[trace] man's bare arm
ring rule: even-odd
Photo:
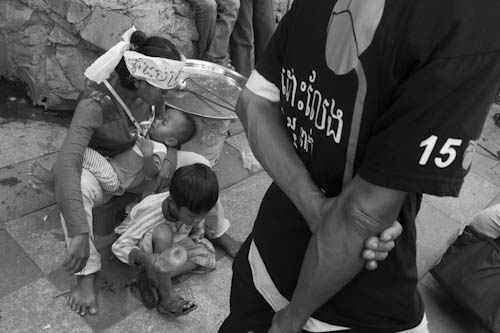
[[[257,95],[245,88],[241,94],[236,107],[236,111],[245,129],[251,149],[263,167],[272,178],[290,199],[303,215],[312,231],[316,229],[320,219],[321,206],[325,203],[326,198],[316,184],[296,153],[286,131],[285,122],[279,108],[279,104],[268,100]]]
[[[334,295],[362,269],[363,260],[359,255],[363,248],[363,243],[366,238],[377,235],[383,230],[392,224],[397,217],[406,196],[405,192],[396,191],[368,183],[357,175],[353,180],[344,190],[330,208],[326,219],[320,223],[317,232],[313,235],[306,252],[296,288],[290,304],[276,316],[271,332],[299,332],[307,319],[323,304]]]

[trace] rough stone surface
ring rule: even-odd
[[[122,33],[132,25],[132,20],[128,17],[119,13],[108,11],[98,8],[96,8],[92,13],[87,23],[80,31],[80,33],[83,39],[99,47],[105,51],[114,45],[119,41]]]
[[[78,1],[72,1],[69,6],[68,8],[67,15],[67,19],[69,23],[76,24],[84,20],[91,12],[91,11],[87,6],[82,3]]]
[[[85,83],[84,71],[93,61],[93,54],[82,47],[76,48],[60,45],[56,49],[56,57],[63,71],[70,81],[76,90],[77,93],[84,89]],[[69,99],[75,99],[79,96],[70,96]]]
[[[4,28],[8,28],[13,30],[21,28],[30,18],[33,12],[33,9],[17,1],[13,0],[5,0],[0,2],[0,30]]]
[[[51,31],[49,35],[49,39],[52,43],[56,44],[69,45],[74,45],[78,44],[79,40],[70,33],[65,30],[59,26],[54,26],[53,30]]]
[[[61,16],[65,16],[68,8],[68,1],[64,0],[45,0],[48,6],[48,8],[56,13]]]
[[[132,25],[150,35],[162,36],[170,39],[187,58],[196,58],[196,45],[198,38],[198,32],[195,25],[193,8],[189,1],[134,0],[0,0],[0,48],[6,51],[0,52],[0,75],[25,82],[29,89],[29,94],[34,105],[40,105],[46,108],[61,110],[70,110],[74,108],[77,97],[83,88],[83,69],[105,50],[119,41],[122,33]],[[273,0],[276,17],[281,18],[286,11],[289,0]],[[46,61],[47,56],[53,54],[57,49],[57,63],[53,59]]]

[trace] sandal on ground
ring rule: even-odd
[[[151,279],[147,275],[144,269],[139,272],[136,280],[138,289],[140,294],[143,305],[148,309],[151,309],[158,305],[159,299],[159,294],[157,289],[155,285]]]
[[[193,311],[199,307],[192,302],[188,301],[178,295],[173,297],[165,303],[161,302],[157,305],[157,310],[159,313],[168,317],[177,317],[185,315]],[[191,307],[185,308],[185,307],[188,303],[192,303]]]

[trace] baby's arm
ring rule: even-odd
[[[154,148],[153,144],[150,139],[138,135],[137,140],[137,144],[143,155],[143,170],[147,177],[152,178],[158,175],[160,169],[159,164],[158,158],[153,153]]]

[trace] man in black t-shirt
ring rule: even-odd
[[[301,332],[328,332],[341,330],[395,332],[426,332],[424,309],[417,287],[415,219],[423,193],[441,196],[458,196],[464,178],[470,168],[473,153],[489,108],[500,87],[500,2],[492,0],[407,0],[341,0],[335,1],[295,0],[292,8],[283,19],[240,97],[237,108],[254,153],[274,181],[264,197],[252,232],[234,261],[231,295],[231,312],[221,328],[220,332]],[[403,233],[383,264],[375,271],[362,270],[363,261],[359,256],[364,238],[376,235],[396,219],[403,225]]]

